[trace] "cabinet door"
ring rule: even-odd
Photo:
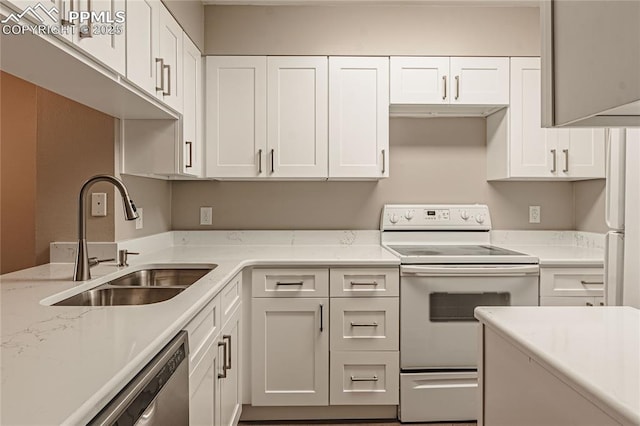
[[[183,110],[182,127],[183,133],[181,163],[181,170],[183,173],[195,176],[200,176],[202,171],[202,160],[201,156],[202,150],[202,141],[200,136],[201,116],[202,111],[201,54],[199,50],[187,36],[183,35],[183,76],[182,80],[183,88]]]
[[[510,176],[515,177],[553,177],[558,175],[558,166],[557,131],[541,128],[540,105],[540,58],[511,58],[511,84],[509,110],[509,148]],[[556,167],[554,172],[554,155]]]
[[[238,422],[240,417],[242,405],[241,388],[242,390],[242,376],[240,370],[242,359],[241,353],[242,349],[241,340],[242,336],[241,321],[241,304],[223,328],[218,342],[222,344],[223,352],[222,354],[224,359],[219,362],[220,368],[217,376],[220,388],[219,395],[220,424],[224,426],[235,426]]]
[[[73,38],[74,44],[80,49],[105,65],[122,75],[126,75],[126,24],[99,22],[90,20],[76,24],[77,30]],[[114,18],[117,11],[125,11],[125,0],[78,0],[76,11],[100,14]]]
[[[129,80],[149,93],[156,97],[156,87],[159,87],[159,75],[157,62],[159,45],[158,41],[159,11],[163,7],[159,0],[128,0],[127,5],[127,35],[126,39],[127,53],[126,75]]]
[[[158,71],[161,72],[160,81],[160,85],[161,89],[158,93],[159,98],[178,112],[182,112],[182,65],[183,61],[182,46],[183,31],[179,25],[165,7],[161,7],[159,14],[159,56],[161,60]]]
[[[268,111],[267,122],[267,173],[268,177],[323,178],[328,177],[328,92],[327,57],[268,57],[267,62]]]
[[[555,130],[559,135],[559,168],[562,176],[566,176],[574,178],[605,178],[605,136],[604,129],[567,129]]]
[[[389,59],[380,57],[330,57],[329,62],[329,178],[379,178],[388,177],[389,173],[388,157],[389,149]]]
[[[206,62],[206,171],[207,177],[222,178],[236,177],[241,178],[252,178],[266,176],[266,57],[258,57],[208,56]]]
[[[198,360],[189,377],[190,396],[189,417],[189,421],[190,425],[198,426],[209,425],[213,426],[220,423],[215,420],[218,413],[216,409],[216,402],[218,399],[219,390],[217,386],[218,381],[215,376],[221,368],[219,364],[221,358],[219,358],[218,340],[213,338],[211,342],[203,356]]]
[[[252,303],[252,406],[328,406],[329,366],[329,323],[328,298],[253,298]]]
[[[452,57],[450,61],[451,95],[450,104],[482,104],[509,105],[509,58],[471,57]]]
[[[449,70],[449,57],[390,57],[390,104],[448,104],[450,91]]]

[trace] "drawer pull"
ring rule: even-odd
[[[350,379],[353,382],[376,382],[379,380],[377,375],[372,376],[374,377],[359,377],[351,376]]]
[[[378,282],[376,281],[365,282],[361,282],[351,281],[350,284],[352,286],[365,286],[363,285],[370,286],[378,286]]]
[[[282,282],[278,281],[277,283],[276,281],[276,285],[283,286],[294,286],[303,285],[304,283],[303,281],[287,282]]]
[[[581,280],[581,284],[584,285],[602,285],[605,283],[602,281],[591,281]]]
[[[377,322],[367,323],[363,323],[353,322],[354,321],[350,322],[351,327],[377,327],[378,325],[378,323]]]

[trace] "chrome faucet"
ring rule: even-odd
[[[90,266],[94,266],[97,262],[90,263],[88,256],[86,233],[86,220],[85,216],[86,210],[86,195],[89,189],[94,183],[102,181],[111,182],[119,191],[122,198],[126,220],[134,220],[138,218],[135,205],[129,196],[127,189],[122,181],[110,175],[96,175],[87,180],[82,186],[79,194],[78,207],[78,237],[77,252],[74,271],[73,281],[83,281],[91,279]]]

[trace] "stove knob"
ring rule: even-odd
[[[468,220],[470,216],[469,215],[468,211],[464,210],[462,212],[461,210],[460,216],[464,221]]]
[[[404,215],[405,218],[409,221],[414,217],[415,211],[413,210],[407,210]]]
[[[482,224],[484,221],[486,216],[479,214],[475,217],[477,223]]]
[[[390,215],[389,219],[392,224],[396,224],[398,222],[399,218],[395,213]]]

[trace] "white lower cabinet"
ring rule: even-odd
[[[352,351],[331,351],[330,378],[330,405],[397,405],[399,401],[399,351],[368,351],[364,352]]]
[[[240,418],[242,403],[242,375],[241,371],[242,359],[242,305],[239,299],[230,305],[228,295],[234,292],[242,276],[241,272],[201,311],[185,326],[189,339],[190,361],[189,395],[190,399],[189,415],[190,419],[189,424],[195,426],[214,425],[235,426]],[[233,305],[233,311],[228,312],[223,309]]]
[[[324,406],[328,405],[329,391],[329,378],[328,374],[329,362],[329,310],[327,298],[252,298],[252,406]]]

